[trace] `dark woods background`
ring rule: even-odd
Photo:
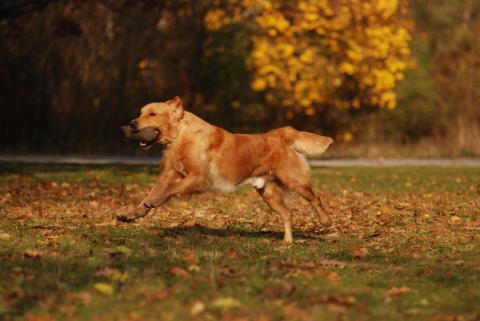
[[[0,151],[4,153],[125,153],[133,147],[126,148],[118,127],[128,122],[145,103],[181,96],[189,110],[215,124],[231,130],[256,132],[287,124],[330,135],[346,146],[375,144],[437,146],[437,154],[470,155],[480,153],[480,113],[478,103],[480,94],[480,5],[475,1],[411,1],[408,14],[414,26],[411,45],[415,66],[407,72],[405,80],[396,88],[398,104],[395,109],[365,107],[359,108],[330,108],[319,106],[315,115],[298,114],[287,120],[284,111],[266,101],[262,94],[251,90],[252,76],[245,63],[252,46],[247,29],[213,34],[205,28],[204,19],[209,9],[209,1],[168,0],[148,1],[108,0],[96,1],[2,0],[0,4],[0,89],[1,101]]]

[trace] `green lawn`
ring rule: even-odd
[[[314,170],[314,184],[331,212],[339,233],[335,235],[318,229],[312,212],[304,201],[292,196],[288,202],[294,213],[294,245],[287,246],[281,242],[283,235],[280,217],[271,213],[252,188],[245,187],[232,194],[206,194],[177,199],[135,224],[117,224],[113,217],[117,211],[142,199],[155,179],[156,167],[4,165],[0,166],[0,320],[243,320],[433,320],[479,320],[480,310],[480,168],[323,168]]]

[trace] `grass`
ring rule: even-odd
[[[283,245],[280,218],[270,212],[251,188],[245,187],[233,194],[206,194],[177,199],[135,224],[117,224],[113,217],[118,210],[139,201],[146,194],[156,175],[155,167],[89,166],[46,166],[3,164],[0,168],[0,319],[12,320],[348,320],[477,320],[480,316],[480,185],[480,168],[322,168],[313,170],[313,183],[331,211],[339,232],[337,237],[318,229],[311,211],[304,201],[290,196],[288,202],[294,212],[294,245]]]

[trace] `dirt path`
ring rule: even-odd
[[[158,164],[160,158],[152,157],[109,156],[71,156],[49,155],[0,155],[0,163],[25,163],[48,164],[69,164],[96,165],[111,164],[134,165],[154,165]],[[358,166],[371,167],[394,166],[457,166],[480,167],[480,158],[461,158],[451,159],[445,158],[423,159],[407,159],[327,159],[309,160],[312,167],[345,167]]]

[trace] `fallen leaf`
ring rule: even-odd
[[[8,193],[4,194],[4,195],[2,199],[0,199],[0,204],[3,204],[7,202],[11,199],[12,195],[11,193]]]
[[[237,275],[237,271],[236,270],[233,266],[227,265],[221,267],[220,274],[225,277],[234,277]]]
[[[223,297],[216,299],[213,303],[213,307],[221,309],[230,309],[240,307],[241,305],[240,301],[237,300],[231,297]]]
[[[293,293],[295,289],[295,286],[290,283],[285,281],[282,281],[267,287],[265,290],[265,292],[268,296],[272,298],[276,298],[285,297]]]
[[[454,215],[450,217],[450,221],[454,224],[456,224],[461,223],[462,219],[458,216]]]
[[[87,305],[88,304],[91,302],[92,298],[91,294],[87,292],[78,292],[74,293],[67,293],[66,296],[67,301],[71,303],[79,303]]]
[[[316,267],[316,265],[314,261],[310,260],[304,262],[303,261],[302,268],[307,269],[315,269]]]
[[[408,203],[406,203],[402,202],[402,203],[395,204],[394,207],[395,209],[400,210],[404,209],[408,207]]]
[[[90,201],[89,204],[90,205],[93,207],[98,208],[100,204],[99,203],[98,201],[92,200],[94,201]]]
[[[152,301],[160,301],[167,300],[171,298],[171,292],[167,290],[163,289],[164,290],[148,290],[143,293],[144,296],[147,300]]]
[[[190,310],[190,314],[193,316],[195,316],[201,313],[205,310],[205,305],[203,302],[199,301],[195,301],[191,307]]]
[[[343,306],[351,306],[356,304],[356,300],[354,296],[350,295],[339,294],[335,295],[329,295],[325,297],[321,300],[328,303],[332,303],[337,304]]]
[[[340,279],[340,275],[339,277],[338,273],[335,272],[331,272],[326,275],[326,279],[327,279],[332,282],[335,283],[339,281]]]
[[[385,297],[387,302],[391,301],[391,300],[407,293],[411,292],[411,289],[405,286],[400,286],[402,287],[394,287],[390,289],[386,292]]]
[[[123,245],[119,245],[121,246],[117,246],[116,249],[117,252],[120,252],[127,256],[131,254],[132,250],[129,248]]]
[[[368,253],[368,250],[361,244],[353,244],[352,247],[352,257],[362,260],[364,260],[366,257]]]
[[[228,257],[230,259],[238,259],[239,257],[237,251],[233,248],[229,248],[226,253],[226,257]]]
[[[109,284],[101,282],[94,284],[94,289],[103,294],[107,296],[112,296],[114,293],[114,288]]]
[[[188,271],[193,272],[199,272],[201,270],[200,266],[196,265],[197,264],[193,264],[189,266],[188,267]]]
[[[106,249],[105,252],[109,254],[112,258],[119,259],[120,259],[131,254],[132,250],[127,247],[123,245],[121,245],[111,249]]]
[[[344,262],[336,260],[334,260],[324,259],[319,261],[319,265],[329,267],[333,267],[343,269],[348,265]]]
[[[456,262],[455,260],[455,264],[457,267],[461,267],[465,265],[465,261],[461,260],[457,260]]]
[[[38,251],[39,250],[35,250],[27,249],[29,250],[25,250],[24,255],[27,258],[33,258],[37,259],[41,257],[42,256],[42,252]]]
[[[0,239],[5,240],[10,238],[11,236],[9,233],[5,232],[0,232]]]
[[[188,278],[192,277],[191,276],[191,275],[188,271],[181,267],[174,267],[169,270],[170,274],[175,275],[173,276],[178,276]]]
[[[419,302],[420,305],[427,306],[430,304],[429,300],[426,298],[422,298]]]

